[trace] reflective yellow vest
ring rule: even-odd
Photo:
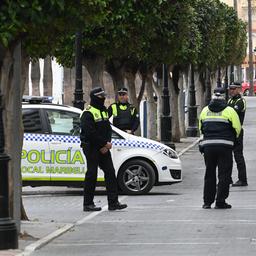
[[[107,120],[109,119],[108,112],[106,111],[101,111],[98,109],[94,107],[89,105],[82,113],[81,112],[80,118],[85,110],[86,111],[90,112],[93,116],[95,122],[99,122],[102,121]]]

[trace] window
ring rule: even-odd
[[[51,129],[52,133],[55,134],[61,134],[68,135],[79,136],[80,132],[80,118],[79,114],[61,110],[46,110],[47,115]]]
[[[112,134],[111,138],[114,139],[125,139],[119,135],[119,134],[112,130]]]
[[[39,111],[38,109],[23,109],[22,112],[23,124],[24,128],[24,132],[27,133],[43,133],[42,128],[42,124]]]

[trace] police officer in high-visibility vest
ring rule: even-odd
[[[236,141],[233,152],[238,172],[238,179],[234,184],[233,182],[232,186],[248,186],[247,180],[246,167],[245,161],[243,153],[243,142],[244,132],[242,128],[240,135]],[[242,94],[241,89],[242,87],[240,82],[234,82],[229,85],[229,93],[231,97],[228,101],[228,106],[232,107],[237,113],[239,117],[241,124],[242,125],[243,125],[245,114],[246,108],[246,104],[245,99],[242,97],[241,92]]]
[[[211,208],[211,204],[216,200],[215,205],[215,209],[226,209],[231,208],[231,205],[226,202],[226,200],[229,194],[229,188],[233,161],[232,156],[232,152],[236,138],[239,136],[241,129],[239,118],[235,110],[226,104],[225,95],[225,90],[222,88],[215,88],[210,104],[203,109],[200,115],[199,122],[199,129],[203,135],[203,139],[200,143],[199,148],[204,157],[206,168],[204,179],[204,188],[203,197],[204,203],[202,207],[205,209]],[[218,166],[218,185],[216,190],[216,169]]]
[[[139,116],[137,111],[135,107],[128,102],[128,92],[127,88],[122,88],[118,90],[118,100],[117,102],[112,104],[108,109],[109,117],[113,116],[113,125],[122,130],[132,134],[136,131],[139,126]]]
[[[82,113],[80,118],[81,120],[81,135],[80,133],[81,146],[86,157],[87,167],[87,171],[85,175],[84,188],[84,196],[83,211],[100,211],[101,207],[96,206],[94,203],[94,196],[97,179],[97,174],[98,166],[104,171],[108,202],[108,210],[120,210],[126,208],[127,204],[121,204],[118,200],[118,188],[117,181],[110,151],[111,147],[112,147],[111,140],[112,129],[108,117],[108,113],[106,107],[104,106],[105,96],[104,90],[100,87],[96,87],[90,91],[90,104]]]

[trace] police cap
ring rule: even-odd
[[[237,82],[233,82],[229,85],[229,89],[237,88],[241,88],[241,86],[242,86],[240,82],[236,81]]]
[[[106,95],[106,94],[103,88],[101,87],[97,87],[93,88],[90,92],[90,97],[94,96],[99,97],[100,96],[105,97]]]
[[[127,88],[123,87],[124,88],[120,88],[118,91],[118,94],[127,94],[128,92]]]
[[[222,87],[216,87],[213,92],[213,98],[218,99],[225,99],[225,89]]]

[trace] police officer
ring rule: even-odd
[[[126,208],[128,205],[119,203],[117,191],[118,187],[110,151],[112,146],[111,141],[111,135],[112,131],[108,117],[108,112],[104,105],[105,97],[105,92],[100,86],[95,88],[90,91],[90,97],[91,101],[89,106],[81,113],[81,132],[80,136],[81,142],[81,146],[86,157],[87,165],[87,171],[85,175],[84,188],[84,196],[83,211],[100,211],[101,207],[96,207],[93,200],[94,196],[97,178],[97,174],[98,166],[104,171],[108,202],[108,210],[120,210]]]
[[[240,135],[236,141],[233,152],[238,171],[238,181],[231,185],[233,186],[248,186],[247,180],[246,167],[245,161],[243,153],[243,142],[244,132],[242,128]],[[241,93],[241,89],[242,87],[240,82],[235,82],[229,85],[229,93],[231,97],[228,101],[228,106],[232,107],[237,113],[239,117],[241,124],[242,125],[243,125],[245,114],[246,108],[246,104],[245,100],[242,96]]]
[[[139,116],[135,107],[128,102],[128,92],[127,88],[122,88],[118,90],[118,100],[117,102],[112,104],[108,109],[109,117],[113,116],[113,125],[122,130],[132,134],[136,131],[139,125]]]
[[[203,109],[200,115],[199,122],[199,128],[203,135],[203,139],[201,142],[202,151],[204,155],[206,170],[204,178],[204,188],[203,197],[204,203],[202,207],[205,209],[211,208],[211,204],[216,200],[215,209],[227,209],[232,207],[225,201],[229,194],[229,187],[233,161],[232,156],[232,151],[236,137],[239,136],[241,128],[239,118],[235,110],[227,105],[225,99],[225,90],[222,88],[215,88],[211,103]],[[218,166],[218,181],[217,192],[216,189],[216,169]]]

